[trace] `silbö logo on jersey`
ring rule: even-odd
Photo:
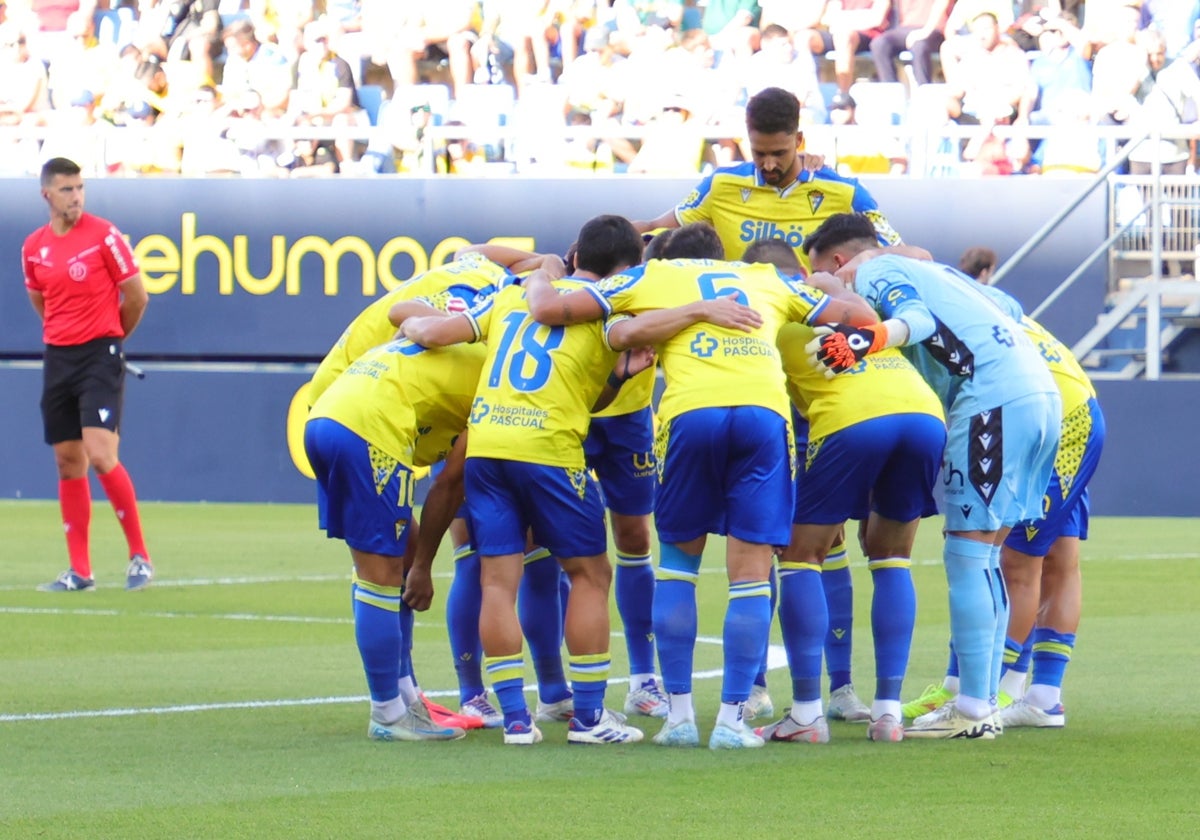
[[[782,227],[774,222],[761,220],[747,219],[741,225],[739,229],[739,240],[743,242],[753,242],[768,239],[779,239],[786,243],[789,247],[796,248],[800,247],[804,238],[804,231],[802,226],[797,224],[791,224],[786,227]]]
[[[543,430],[549,415],[547,410],[523,406],[491,405],[481,397],[476,397],[469,418],[471,425],[480,425],[485,422],[489,424]]]

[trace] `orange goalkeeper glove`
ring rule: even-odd
[[[818,369],[823,368],[827,377],[850,370],[867,355],[884,348],[888,338],[888,329],[883,323],[862,327],[834,324],[815,327],[816,338],[807,345],[811,363]]]

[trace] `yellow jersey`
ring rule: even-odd
[[[321,395],[310,410],[310,418],[324,417],[336,421],[408,467],[429,466],[443,459],[466,426],[486,351],[479,345],[457,345],[429,350],[402,338],[368,350],[351,364]]]
[[[923,413],[945,420],[942,403],[912,364],[895,348],[868,355],[853,368],[829,380],[809,363],[805,346],[816,336],[812,328],[801,324],[787,324],[780,330],[777,341],[787,379],[788,393],[796,407],[810,422],[810,439],[816,440],[863,421],[896,414]]]
[[[371,303],[350,323],[319,365],[311,380],[308,397],[310,405],[314,404],[335,379],[366,351],[391,340],[397,332],[388,317],[389,309],[400,301],[421,300],[443,311],[460,312],[470,308],[478,297],[494,293],[513,277],[506,268],[475,252],[471,252],[451,262],[428,271],[410,280]]]
[[[1023,314],[1019,320],[1024,331],[1038,349],[1060,392],[1064,417],[1096,396],[1096,392],[1088,376],[1069,349],[1037,322]]]
[[[582,470],[585,466],[583,443],[589,427],[592,408],[618,356],[605,339],[605,323],[597,322],[567,326],[542,326],[531,317],[522,287],[510,285],[465,313],[479,339],[488,342],[487,358],[479,378],[469,426],[468,457],[487,457]],[[566,279],[552,282],[557,289],[568,291],[591,285],[586,281]]]
[[[669,308],[736,293],[738,301],[759,311],[764,325],[749,333],[700,322],[681,331],[658,348],[666,385],[659,406],[659,415],[664,421],[684,412],[700,408],[751,405],[765,407],[790,420],[789,402],[775,336],[788,321],[808,322],[818,316],[830,299],[822,292],[783,275],[772,265],[689,259],[668,261],[658,260],[635,267],[594,284],[585,285],[607,313],[637,313]]]
[[[802,171],[797,179],[782,189],[766,184],[752,161],[717,169],[702,181],[675,209],[675,217],[681,225],[701,221],[710,223],[717,231],[728,259],[740,259],[749,245],[761,239],[781,239],[793,249],[805,270],[810,270],[810,264],[801,247],[805,237],[817,229],[824,220],[838,213],[863,212],[873,221],[880,245],[900,245],[900,238],[879,210],[875,200],[856,179],[844,177],[825,167],[814,172]]]

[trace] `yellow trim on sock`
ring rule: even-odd
[[[526,565],[548,557],[552,556],[550,551],[543,547],[538,547],[524,556],[524,564]]]
[[[868,570],[873,571],[880,569],[895,568],[907,569],[911,568],[911,558],[886,558],[868,561]]]
[[[812,571],[820,573],[823,570],[821,564],[800,562],[786,561],[780,560],[778,567],[780,573],[800,571]]]
[[[690,573],[685,571],[669,569],[659,566],[655,571],[655,577],[656,581],[668,581],[673,580],[686,582],[696,586],[698,579],[698,573]]]
[[[1046,641],[1035,643],[1032,648],[1033,654],[1042,653],[1048,653],[1057,654],[1069,660],[1072,653],[1072,646],[1058,642]]]

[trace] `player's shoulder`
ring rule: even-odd
[[[757,184],[758,177],[756,165],[751,161],[746,161],[715,168],[709,178],[713,183],[724,182],[744,182],[748,180]]]
[[[841,175],[833,169],[827,166],[823,166],[812,172],[808,179],[808,183],[815,184],[833,184],[846,186],[854,188],[862,188],[859,181],[856,177]]]
[[[655,271],[659,270],[668,263],[662,260],[655,260],[650,263],[646,263],[630,267],[597,281],[594,286],[601,294],[608,295],[627,289],[639,282],[647,273],[647,269],[652,265],[656,267]]]
[[[27,255],[36,252],[38,248],[42,243],[51,233],[49,224],[45,224],[37,228],[26,237],[23,244],[23,253]]]

